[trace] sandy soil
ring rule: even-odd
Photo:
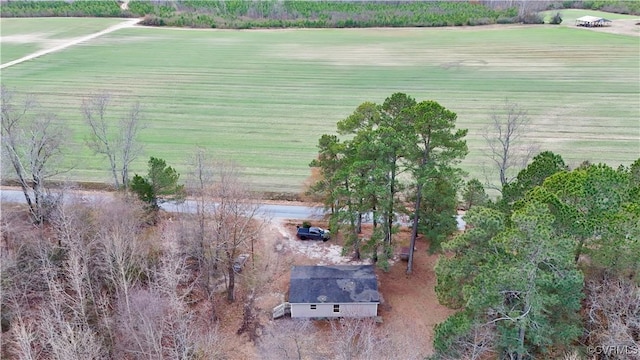
[[[433,351],[432,343],[434,325],[445,320],[453,311],[437,303],[434,289],[436,281],[434,267],[438,256],[427,254],[428,243],[421,238],[416,245],[414,272],[409,276],[405,274],[407,263],[397,260],[393,261],[389,272],[377,270],[381,295],[383,300],[378,312],[384,322],[380,326],[401,339],[411,339],[410,343],[416,346],[423,355],[430,355]],[[264,284],[258,287],[255,305],[260,315],[260,322],[266,332],[271,327],[278,327],[278,320],[271,320],[271,310],[277,305],[282,303],[287,297],[289,282],[290,268],[294,265],[347,264],[361,264],[369,261],[354,261],[349,257],[342,256],[338,238],[325,243],[317,241],[301,241],[295,238],[295,221],[285,221],[280,223],[272,223],[267,231],[271,236],[265,236],[255,250],[262,252],[261,259],[250,265],[264,276]],[[242,348],[243,357],[250,360],[256,355],[255,348],[245,337],[244,347],[236,338],[234,346]],[[396,237],[397,246],[408,245],[409,232],[406,228]],[[327,325],[323,328],[320,323],[317,327],[319,332],[328,331]],[[233,326],[239,326],[238,320],[233,320],[229,330],[233,330]],[[241,312],[233,317],[242,316]],[[320,226],[326,225],[313,223]]]

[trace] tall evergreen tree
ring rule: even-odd
[[[638,268],[640,260],[640,249],[638,236],[640,225],[640,200],[634,194],[633,175],[630,169],[622,168],[616,170],[604,164],[586,164],[572,171],[563,171],[548,177],[541,186],[533,189],[519,202],[515,204],[516,208],[521,207],[532,201],[544,202],[549,206],[555,217],[554,227],[556,235],[571,238],[575,244],[573,261],[577,262],[583,254],[588,255],[591,261],[602,267],[620,270]]]
[[[418,233],[418,227],[420,220],[420,210],[423,199],[430,200],[441,195],[436,193],[424,194],[423,189],[427,181],[437,177],[438,172],[450,168],[466,156],[468,149],[464,138],[467,133],[466,129],[455,129],[456,114],[434,101],[423,101],[408,109],[404,110],[402,116],[412,120],[413,126],[413,135],[407,155],[409,161],[416,186],[413,219],[409,257],[407,268],[407,273],[411,273],[413,264],[413,254]]]
[[[498,202],[498,206],[506,213],[510,213],[512,204],[521,199],[531,189],[542,184],[546,178],[558,172],[564,171],[568,171],[568,167],[565,163],[561,156],[549,151],[544,151],[534,157],[532,162],[524,169],[520,171],[514,181],[504,186],[502,190],[502,199]]]
[[[455,230],[454,217],[457,170],[452,166],[468,153],[464,139],[467,130],[455,130],[455,114],[433,101],[426,101],[419,104],[411,97],[401,93],[394,93],[381,106],[370,102],[363,103],[348,117],[337,123],[338,133],[350,137],[342,142],[332,135],[322,135],[319,144],[319,156],[310,165],[321,170],[323,178],[314,185],[312,189],[325,194],[325,204],[332,208],[332,228],[343,225],[347,227],[346,237],[357,258],[363,248],[378,260],[378,248],[383,247],[383,261],[392,255],[392,235],[396,228],[396,214],[402,210],[400,192],[407,185],[399,181],[399,175],[405,172],[411,173],[416,202],[414,217],[414,234],[411,241],[414,246],[421,212],[427,211],[431,220],[422,216],[424,228],[431,235],[438,233],[438,238]],[[373,223],[373,236],[363,245],[358,235],[364,214],[371,215]],[[436,213],[443,209],[442,202],[436,207],[431,207],[434,201],[423,209],[420,205],[424,196],[430,199],[447,199],[446,215]],[[434,186],[423,186],[427,181],[434,181]],[[445,215],[451,218],[439,218]]]
[[[468,324],[491,325],[496,327],[496,350],[506,358],[522,359],[546,352],[551,345],[568,345],[581,334],[578,313],[582,296],[583,277],[573,261],[573,243],[570,238],[555,236],[553,227],[554,217],[545,204],[531,202],[522,207],[511,216],[510,225],[505,225],[502,214],[494,210],[479,208],[472,209],[467,219],[472,224],[472,230],[444,246],[453,253],[453,257],[441,259],[436,268],[438,283],[436,290],[441,301],[452,306],[464,306],[464,312],[439,326],[451,329],[450,321],[460,322],[459,316],[466,317]],[[434,341],[439,348],[452,343],[451,337],[461,337],[471,326],[458,326],[456,331],[436,331],[439,336]]]
[[[177,199],[181,198],[184,192],[184,186],[178,183],[180,175],[175,169],[167,165],[165,160],[159,158],[151,157],[148,163],[148,173],[146,178],[136,174],[132,180],[131,185],[131,190],[138,195],[141,200],[149,204],[150,210],[155,210],[159,209],[159,201],[163,198]]]

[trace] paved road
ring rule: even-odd
[[[318,207],[295,205],[287,205],[261,204],[258,212],[258,216],[264,219],[271,220],[271,219],[278,220],[289,219],[296,220],[321,219],[325,213],[322,207]],[[85,202],[96,202],[108,200],[113,194],[97,192],[93,193],[89,192],[73,192],[71,196],[67,197],[68,201]],[[169,212],[184,213],[194,213],[196,210],[196,202],[192,200],[187,200],[182,203],[166,202],[161,204],[162,209]],[[23,193],[18,190],[4,188],[0,190],[0,203],[26,203]],[[464,230],[466,224],[461,215],[456,216],[457,224],[459,230]]]
[[[297,220],[312,219],[320,219],[324,214],[324,210],[320,207],[289,205],[261,204],[258,214],[261,218],[268,219],[293,219]],[[111,193],[91,192],[73,192],[72,195],[67,197],[67,201],[86,202],[97,202],[107,200],[113,195]],[[173,202],[166,202],[160,205],[162,209],[169,212],[190,213],[194,213],[196,209],[196,202],[191,200],[187,200],[180,204]],[[0,203],[26,203],[24,195],[20,190],[4,188],[0,190]]]

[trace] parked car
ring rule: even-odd
[[[240,273],[245,264],[249,257],[249,254],[241,254],[234,260],[233,269],[235,273]]]
[[[298,227],[297,232],[297,237],[301,240],[308,240],[306,239],[317,240],[328,241],[330,238],[330,234],[329,230],[327,230],[317,227]]]

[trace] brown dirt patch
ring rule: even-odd
[[[388,326],[393,334],[409,339],[424,355],[431,355],[433,351],[433,334],[434,326],[443,321],[455,311],[439,304],[435,292],[436,278],[434,270],[438,255],[430,255],[427,250],[428,242],[420,238],[416,245],[417,251],[414,252],[414,267],[411,275],[406,274],[407,263],[403,261],[396,262],[391,268],[389,272],[377,271],[380,284],[380,288],[384,301],[379,312],[384,321],[384,326]],[[404,231],[402,235],[406,240],[408,237],[408,231]]]
[[[433,327],[455,312],[438,303],[435,292],[436,277],[433,269],[439,255],[430,255],[427,250],[429,242],[419,237],[414,255],[414,267],[412,275],[406,275],[407,263],[394,258],[389,272],[377,271],[383,302],[379,308],[379,314],[382,318],[381,330],[386,330],[405,343],[413,344],[423,356],[433,354]],[[282,302],[287,297],[288,291],[290,269],[292,265],[340,264],[355,264],[349,257],[336,257],[335,253],[327,252],[320,258],[311,258],[299,251],[300,247],[309,246],[329,247],[341,242],[340,238],[325,243],[313,241],[302,241],[295,239],[295,220],[281,224],[273,224],[272,235],[264,238],[264,250],[271,251],[271,261],[280,258],[273,263],[275,270],[268,286],[264,287],[261,295],[256,303],[262,314],[262,324],[268,327],[278,326],[278,320],[270,320],[271,309]],[[403,229],[395,238],[397,248],[408,245],[409,229]],[[328,325],[317,324],[316,329],[325,336],[330,330]],[[364,235],[372,231],[365,226]],[[323,226],[327,224],[315,223],[313,225]],[[262,268],[263,273],[268,268]]]

